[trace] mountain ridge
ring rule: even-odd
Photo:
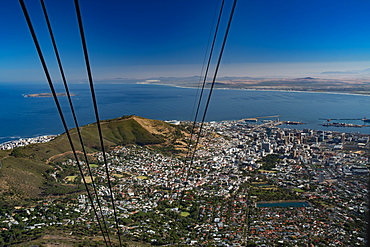
[[[0,153],[1,164],[0,173],[0,201],[5,202],[14,201],[32,198],[33,199],[43,196],[48,196],[48,193],[59,195],[66,193],[73,193],[82,190],[81,186],[68,184],[68,186],[59,182],[55,181],[50,177],[50,173],[54,172],[57,164],[67,159],[75,159],[72,153],[66,133],[63,133],[50,142],[34,144],[22,147],[17,147],[10,151],[4,151]],[[186,144],[185,137],[188,135],[186,130],[182,127],[173,125],[163,121],[143,118],[135,115],[131,115],[107,120],[100,121],[105,149],[106,151],[118,146],[135,145],[145,146],[159,151],[168,150],[174,153],[180,153],[186,149]],[[84,144],[87,153],[93,153],[101,151],[100,142],[96,122],[80,127],[80,130]],[[82,148],[78,137],[76,128],[70,129],[70,135],[75,147],[76,152],[79,157],[80,161],[83,161]]]

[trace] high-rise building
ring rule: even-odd
[[[269,142],[265,142],[263,143],[262,144],[262,149],[264,149],[266,153],[270,153],[271,151],[271,144]]]
[[[321,172],[319,175],[319,183],[323,183],[325,179],[325,175]]]

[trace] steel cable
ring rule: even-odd
[[[114,201],[114,198],[111,185],[109,172],[105,149],[103,139],[100,121],[95,93],[93,81],[90,64],[88,54],[84,31],[83,26],[82,20],[81,13],[78,0],[74,0],[76,11],[81,39],[84,55],[85,61],[89,82],[90,88],[94,109],[96,120],[102,152],[106,171],[108,185],[110,192],[111,201],[115,220],[115,224],[119,241],[121,247],[122,245],[118,223],[118,219]]]
[[[23,12],[33,40],[38,54],[44,71],[46,77],[51,91],[62,122],[64,128],[66,133],[73,153],[79,168],[80,173],[86,190],[94,212],[98,222],[99,227],[103,235],[106,246],[109,246],[103,233],[104,232],[101,224],[95,207],[93,201],[92,197],[87,185],[86,180],[83,174],[82,168],[75,149],[65,120],[64,115],[61,108],[52,80],[46,63],[40,46],[30,18],[25,4],[23,0],[19,0],[21,7]]]
[[[67,82],[62,64],[57,46],[48,15],[44,0],[40,0],[44,15],[47,25],[52,43],[54,51],[58,64],[58,65],[63,82],[65,90],[66,91],[69,104],[75,125],[80,143],[81,145],[84,157],[87,167],[92,183],[95,195],[104,225],[105,230],[108,238],[108,242],[111,243],[110,237],[103,213],[100,201],[98,195],[95,183],[90,166],[84,144],[79,126],[71,97],[71,96]],[[105,237],[104,235],[103,233],[103,237]]]

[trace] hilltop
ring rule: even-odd
[[[53,140],[47,143],[32,144],[24,147],[19,147],[9,151],[4,151],[0,152],[0,159],[1,163],[0,174],[0,201],[6,201],[31,198],[37,198],[41,196],[60,195],[68,193],[72,193],[84,190],[83,186],[79,184],[73,185],[70,184],[66,185],[54,180],[48,175],[54,171],[56,165],[65,160],[73,157],[66,133],[64,133]],[[101,121],[101,126],[105,148],[107,151],[115,147],[134,144],[142,146],[146,146],[157,151],[165,151],[173,153],[180,153],[185,150],[186,144],[185,139],[187,132],[184,128],[161,121],[148,119],[132,115],[133,116],[124,116],[119,118]],[[99,137],[96,123],[80,127],[86,151],[91,154],[101,150]],[[77,131],[75,128],[70,130],[70,134],[78,154],[82,160],[82,149],[78,139]],[[74,173],[69,170],[65,172]]]

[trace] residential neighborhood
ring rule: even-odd
[[[302,130],[277,127],[273,121],[261,125],[240,121],[205,122],[198,145],[195,137],[190,147],[188,157],[158,153],[150,148],[133,145],[117,147],[106,153],[107,165],[101,152],[93,153],[95,163],[89,163],[93,176],[89,177],[86,161],[80,161],[92,192],[92,180],[96,185],[98,195],[93,194],[94,204],[98,209],[97,199],[101,204],[102,211],[98,214],[106,218],[109,230],[115,234],[114,213],[111,203],[111,192],[117,209],[119,230],[124,239],[158,245],[235,246],[332,246],[365,246],[366,214],[368,210],[369,135],[358,133],[344,133],[329,131]],[[19,207],[7,212],[0,212],[0,225],[3,232],[19,226],[31,230],[55,226],[83,225],[89,229],[98,228],[93,215],[91,203],[85,193],[70,196],[68,200],[50,199],[31,207]],[[77,162],[71,158],[55,166],[53,177],[64,183],[82,183],[80,174],[63,177],[56,176],[68,167],[77,167]],[[110,180],[113,186],[111,191],[107,184],[106,164],[109,171]]]
[[[52,140],[57,136],[55,135],[45,135],[47,136],[42,136],[30,138],[22,138],[18,140],[5,142],[0,144],[0,150],[9,150],[14,148],[28,145],[38,143],[43,143],[48,142]]]

